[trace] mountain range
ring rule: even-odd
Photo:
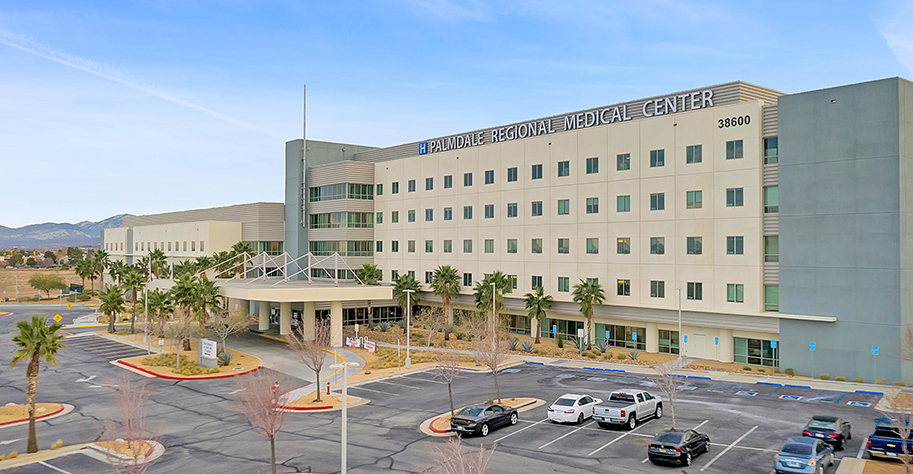
[[[107,228],[122,227],[124,217],[130,217],[132,214],[119,214],[97,222],[84,221],[73,224],[69,223],[48,223],[34,224],[16,228],[7,227],[0,225],[0,249],[17,247],[28,249],[52,250],[70,246],[100,246],[101,231]]]

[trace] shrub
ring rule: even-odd
[[[455,336],[457,340],[462,340],[464,339],[466,335],[462,332],[457,332],[456,331]]]
[[[578,351],[583,352],[583,351],[586,346],[586,342],[584,338],[572,338],[573,341],[575,346],[578,350]]]
[[[34,296],[30,298],[31,301],[36,302],[40,301],[40,296]]]
[[[19,454],[15,451],[11,451],[7,456],[7,459],[13,459],[17,457],[18,455]]]
[[[876,380],[875,383],[877,385],[884,385],[885,383],[884,381],[879,379],[880,380]]]
[[[617,354],[617,359],[620,360],[625,360],[627,358],[625,354],[621,353]]]
[[[757,372],[761,373],[765,373],[765,369],[763,368],[757,368]]]
[[[819,377],[822,380],[830,380],[830,376],[827,374],[820,374]]]
[[[602,340],[596,342],[596,346],[599,350],[601,353],[605,353],[609,347],[608,342],[609,341]]]
[[[529,341],[527,341],[522,343],[522,348],[523,352],[529,353],[532,351],[533,347],[533,342]]]
[[[588,358],[596,356],[595,355],[592,351],[588,350],[585,350],[581,352],[581,355]]]
[[[52,444],[51,449],[54,450],[61,448],[63,445],[63,443],[62,439],[58,439],[55,443]]]
[[[773,367],[772,371],[773,371],[774,374],[779,374],[780,372],[780,371],[779,367]]]
[[[905,387],[905,386],[904,382],[900,381],[896,381],[892,384],[895,386],[901,387]]]
[[[637,349],[632,349],[629,353],[630,359],[636,362],[638,357],[639,353]]]
[[[142,360],[142,364],[144,365],[156,367],[165,366],[174,366],[176,362],[176,355],[173,353],[165,353],[148,357],[147,357]]]
[[[6,458],[6,456],[4,455],[0,455],[0,461],[4,461]]]
[[[598,357],[598,353],[594,351],[586,351],[590,353],[589,354],[585,354],[587,358],[594,359],[595,359]]]
[[[519,343],[519,339],[515,337],[512,337],[508,339],[509,350],[514,351],[516,351]]]
[[[369,371],[365,371],[364,373],[365,375],[369,375],[373,372]]]
[[[845,376],[838,376],[834,379],[837,381],[845,382],[847,380]]]
[[[864,383],[864,379],[860,377],[856,377],[858,378],[854,378],[853,381],[855,383]]]
[[[743,366],[742,370],[745,371],[750,371],[752,370],[750,366]]]
[[[562,334],[558,334],[556,340],[556,344],[558,348],[563,348],[564,346],[564,338]]]
[[[217,358],[218,356],[219,366],[225,366],[230,365],[233,356],[231,352],[221,349],[218,353]]]
[[[791,368],[787,368],[784,372],[785,374],[791,376],[795,376],[796,374],[795,370]]]

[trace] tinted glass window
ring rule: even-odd
[[[900,439],[900,437],[893,429],[885,427],[878,427],[875,432],[873,436],[879,437]]]
[[[812,444],[803,444],[793,443],[791,444],[787,444],[782,448],[781,453],[787,454],[802,455],[812,455]]]
[[[630,394],[619,394],[613,393],[610,397],[610,401],[619,401],[634,402],[634,396]]]
[[[575,402],[575,400],[574,399],[564,398],[559,398],[555,403],[555,405],[560,406],[573,406]]]
[[[482,407],[465,407],[456,415],[461,416],[477,416],[482,413]]]
[[[683,433],[677,432],[668,432],[664,433],[661,433],[656,436],[655,441],[660,443],[677,444],[681,443],[683,438]]]
[[[808,427],[814,428],[827,429],[834,429],[836,422],[830,421],[811,420],[808,424]]]

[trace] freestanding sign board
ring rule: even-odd
[[[217,351],[217,343],[214,341],[206,339],[200,339],[199,352],[199,366],[206,368],[213,368],[218,367],[218,363],[216,359]]]
[[[370,352],[375,352],[376,348],[376,346],[375,342],[369,341],[368,339],[364,339],[364,348],[368,350]]]
[[[358,338],[348,337],[346,339],[346,345],[350,347],[359,347],[361,346],[360,341]]]

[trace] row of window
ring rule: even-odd
[[[373,200],[373,196],[374,186],[370,184],[342,183],[315,187],[311,187],[309,191],[309,198],[310,202],[314,202],[343,199],[350,199]]]
[[[197,241],[184,241],[181,250],[181,242],[175,240],[173,247],[170,240],[167,244],[167,250],[166,249],[166,242],[135,242],[135,247],[134,251],[152,251],[154,250],[172,251],[172,247],[176,251],[188,251],[188,242],[190,247],[190,251],[196,251],[196,245]],[[118,248],[112,247],[112,244],[106,244],[106,250],[123,250],[123,244],[121,243]],[[199,241],[199,251],[201,252],[205,251],[205,245],[204,241]]]
[[[332,212],[334,213],[312,214],[309,217],[309,228],[313,229],[326,228],[373,228],[373,214],[369,212]],[[409,211],[413,214],[410,222],[414,221],[414,211]]]

